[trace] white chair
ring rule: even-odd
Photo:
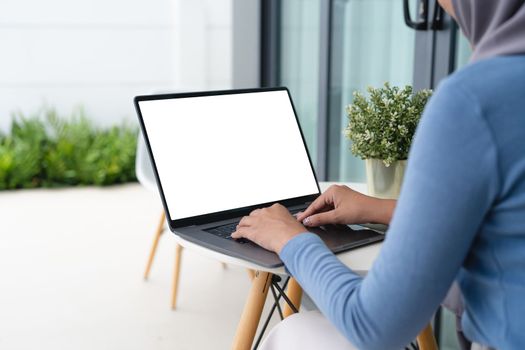
[[[153,192],[158,193],[158,190],[151,163],[142,134],[139,134],[137,143],[136,164],[136,176],[141,185]],[[149,275],[160,237],[165,230],[166,218],[165,213],[162,209],[159,222],[156,229],[153,242],[150,251],[145,271],[144,272],[144,279],[148,279]],[[176,309],[181,259],[183,247],[176,242],[172,288],[171,305],[172,309]],[[250,278],[253,278],[255,272],[248,270]],[[222,263],[222,267],[226,267],[226,264]]]
[[[142,186],[153,192],[158,193],[158,190],[150,159],[142,135],[139,134],[137,143],[136,164],[136,176]],[[149,275],[160,237],[164,231],[166,221],[166,217],[164,211],[162,211],[157,227],[144,274],[144,279],[148,279]],[[174,268],[172,286],[172,291],[171,304],[172,310],[176,308],[178,284],[181,263],[182,247],[176,243]]]

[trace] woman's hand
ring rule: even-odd
[[[243,218],[238,225],[236,230],[232,235],[233,239],[245,238],[250,240],[268,250],[273,251],[279,254],[281,250],[290,239],[299,234],[307,231],[303,225],[293,216],[289,212],[285,207],[279,204],[275,204],[268,208],[254,210],[250,215]]]
[[[371,197],[352,190],[346,186],[336,185],[332,185],[320,196],[303,212],[297,216],[297,220],[301,221],[305,226],[313,227],[328,224],[345,224],[372,223],[389,224],[396,204],[396,200],[388,200]]]

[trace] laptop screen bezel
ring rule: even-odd
[[[173,229],[195,225],[201,225],[244,216],[248,214],[255,209],[270,206],[276,203],[279,203],[287,207],[299,205],[314,201],[320,194],[320,188],[304,136],[290,92],[286,87],[276,87],[273,88],[239,89],[229,90],[207,91],[164,94],[146,95],[142,95],[134,97],[134,103],[143,137],[152,165],[153,171],[162,202],[170,228]],[[315,180],[317,188],[317,193],[288,199],[257,204],[240,208],[235,208],[223,211],[205,214],[173,220],[168,207],[162,184],[158,172],[155,160],[141,111],[139,103],[143,101],[198,97],[237,94],[265,92],[270,92],[273,91],[286,91],[293,110],[294,115],[307,155],[311,170]]]

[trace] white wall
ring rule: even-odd
[[[178,0],[177,19],[179,23],[180,32],[178,33],[180,66],[180,86],[190,90],[209,89],[220,89],[232,87],[232,33],[233,29],[232,20],[232,0]]]
[[[45,0],[2,0],[0,15],[0,46],[2,50],[0,57],[0,129],[6,130],[11,121],[10,113],[18,109],[29,115],[44,104],[56,106],[60,112],[68,114],[76,105],[83,105],[89,115],[100,125],[112,124],[126,118],[136,121],[131,99],[135,94],[157,91],[171,91],[224,88],[231,87],[232,0]]]

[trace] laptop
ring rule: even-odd
[[[241,218],[255,209],[269,206],[275,203],[281,203],[293,214],[303,210],[320,195],[320,190],[312,164],[289,91],[283,87],[277,88],[219,91],[137,96],[134,101],[144,139],[148,150],[170,230],[184,239],[221,253],[244,259],[264,267],[275,268],[283,264],[278,255],[244,239],[236,240],[230,238]],[[319,235],[333,252],[337,253],[383,240],[383,234],[361,226],[328,225],[307,230]]]

